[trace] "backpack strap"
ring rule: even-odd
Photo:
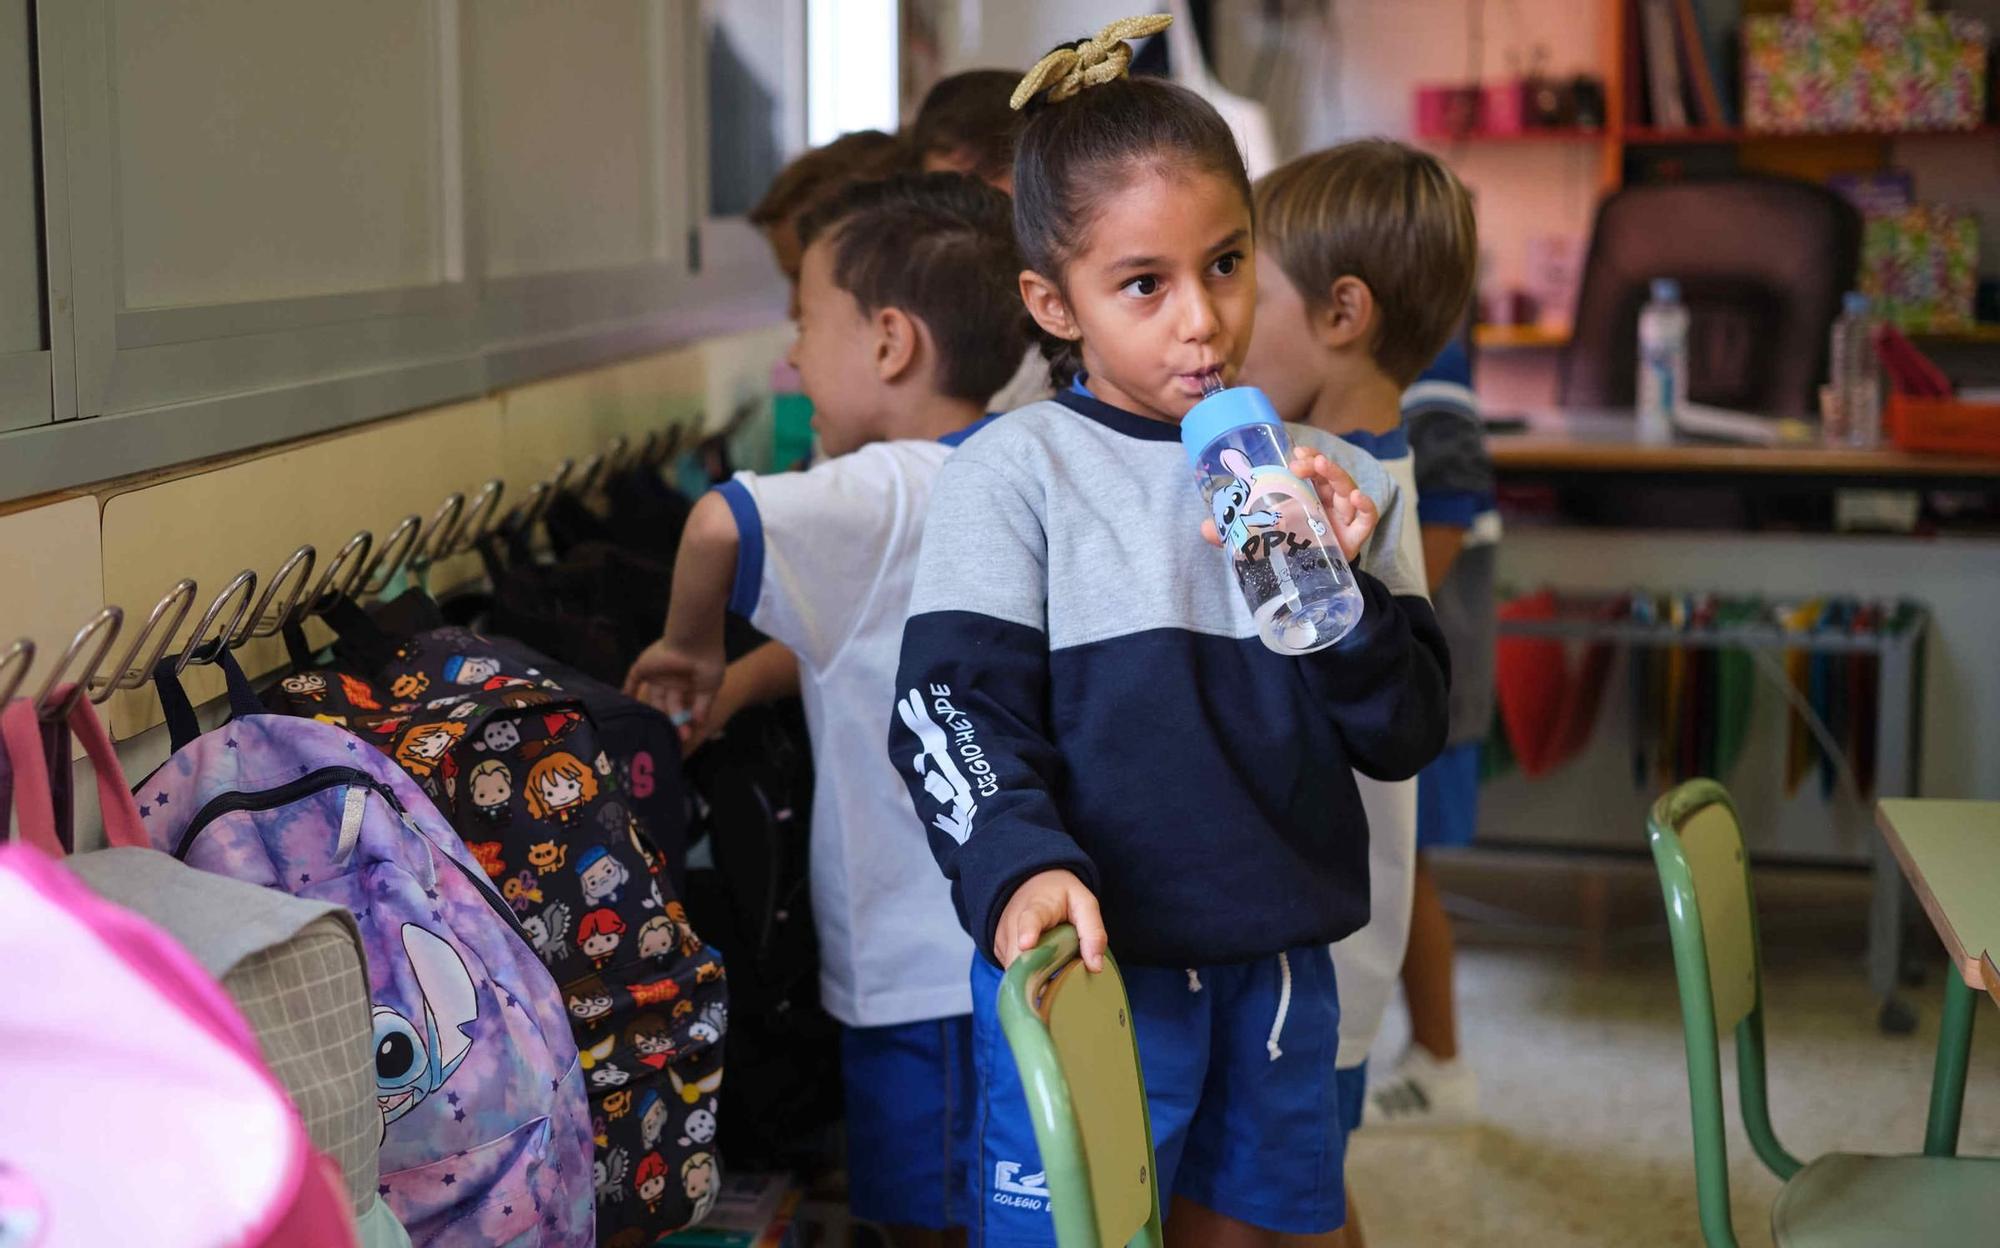
[[[0,739],[15,775],[13,790],[17,826],[22,841],[54,857],[62,857],[71,843],[72,828],[58,826],[56,798],[47,751],[48,744],[33,700],[23,699],[10,702],[0,713]],[[83,745],[97,783],[106,841],[110,846],[151,847],[120,767],[115,750],[87,698],[78,698],[68,718],[67,727]],[[51,692],[51,699],[61,701],[73,686],[63,685]],[[57,765],[68,767],[66,741]]]
[[[170,733],[172,748],[177,752],[192,743],[202,732],[192,704],[175,669],[177,659],[170,657],[161,660],[154,668],[154,682]],[[225,677],[232,720],[266,712],[251,683],[226,646],[215,660]]]

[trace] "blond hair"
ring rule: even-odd
[[[1351,275],[1368,286],[1378,310],[1371,354],[1377,366],[1400,386],[1408,386],[1443,348],[1463,318],[1474,288],[1477,263],[1477,232],[1471,197],[1461,182],[1434,157],[1390,140],[1374,139],[1348,143],[1295,159],[1257,181],[1253,192],[1258,245],[1266,247],[1312,311],[1324,310],[1336,280]]]

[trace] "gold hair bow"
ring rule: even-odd
[[[1094,35],[1071,46],[1059,48],[1042,58],[1021,80],[1010,99],[1010,108],[1019,110],[1045,88],[1050,102],[1063,102],[1086,88],[1125,77],[1133,52],[1127,41],[1146,37],[1167,29],[1173,19],[1169,14],[1123,18],[1108,24]]]

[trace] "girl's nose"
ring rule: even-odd
[[[1200,343],[1207,341],[1214,336],[1219,327],[1219,320],[1208,291],[1198,286],[1183,295],[1181,323],[1181,335],[1184,341]]]

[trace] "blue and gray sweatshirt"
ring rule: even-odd
[[[1044,869],[1070,869],[1097,895],[1117,955],[1131,964],[1191,967],[1238,962],[1344,937],[1369,919],[1367,827],[1352,771],[1392,780],[1412,776],[1441,751],[1447,724],[1448,657],[1418,576],[1399,554],[1411,506],[1374,460],[1331,435],[1294,424],[1290,436],[1338,461],[1379,505],[1383,517],[1355,564],[1366,607],[1356,628],[1336,646],[1298,659],[1268,651],[1220,556],[1199,537],[1206,510],[1172,425],[1144,419],[1074,390],[1001,417],[949,459],[935,484],[903,645],[889,742],[969,934],[989,957],[999,916],[1019,883]]]

